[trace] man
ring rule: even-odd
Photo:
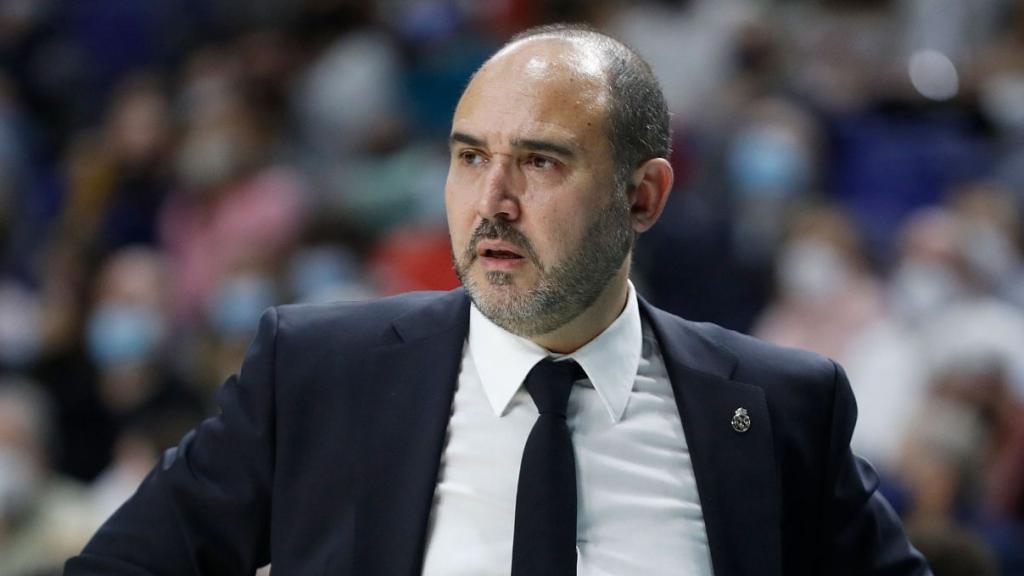
[[[169,452],[136,494],[68,565],[67,574],[247,574],[268,561],[282,574],[614,574],[810,575],[815,574],[931,574],[878,493],[872,471],[848,451],[856,411],[849,387],[839,367],[810,353],[783,350],[716,327],[685,322],[639,300],[627,278],[634,237],[656,223],[673,182],[668,156],[668,116],[663,97],[648,66],[624,46],[598,33],[572,26],[531,30],[506,45],[476,73],[456,109],[451,134],[451,164],[445,194],[455,265],[466,291],[402,296],[371,303],[273,309],[266,314],[239,376],[228,380],[218,396],[222,411]]]

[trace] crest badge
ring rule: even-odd
[[[751,421],[747,411],[745,408],[740,407],[736,409],[731,421],[732,427],[736,432],[741,433],[748,431],[751,425]]]

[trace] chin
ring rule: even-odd
[[[527,291],[520,286],[521,280],[512,273],[501,271],[492,271],[474,270],[470,275],[468,283],[463,282],[467,290],[475,300],[481,300],[492,306],[503,306],[520,298]]]
[[[523,297],[525,291],[516,285],[514,279],[508,278],[496,279],[492,277],[494,273],[490,273],[480,281],[475,282],[472,286],[471,294],[475,299],[480,300],[492,307],[503,307],[519,300]]]
[[[489,286],[495,287],[499,287],[507,289],[515,289],[516,282],[516,278],[513,273],[502,271],[489,271],[484,273],[484,283]]]

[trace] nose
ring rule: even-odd
[[[507,158],[496,155],[491,161],[484,179],[484,187],[478,203],[478,212],[481,217],[489,220],[502,219],[508,221],[513,221],[519,218],[518,179],[512,162]]]

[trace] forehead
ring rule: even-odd
[[[461,98],[453,119],[453,130],[481,135],[497,140],[539,136],[550,136],[580,142],[593,142],[594,137],[603,135],[607,114],[608,98],[602,60],[597,50],[575,42],[558,39],[537,38],[526,40],[505,48],[493,57],[474,77]]]

